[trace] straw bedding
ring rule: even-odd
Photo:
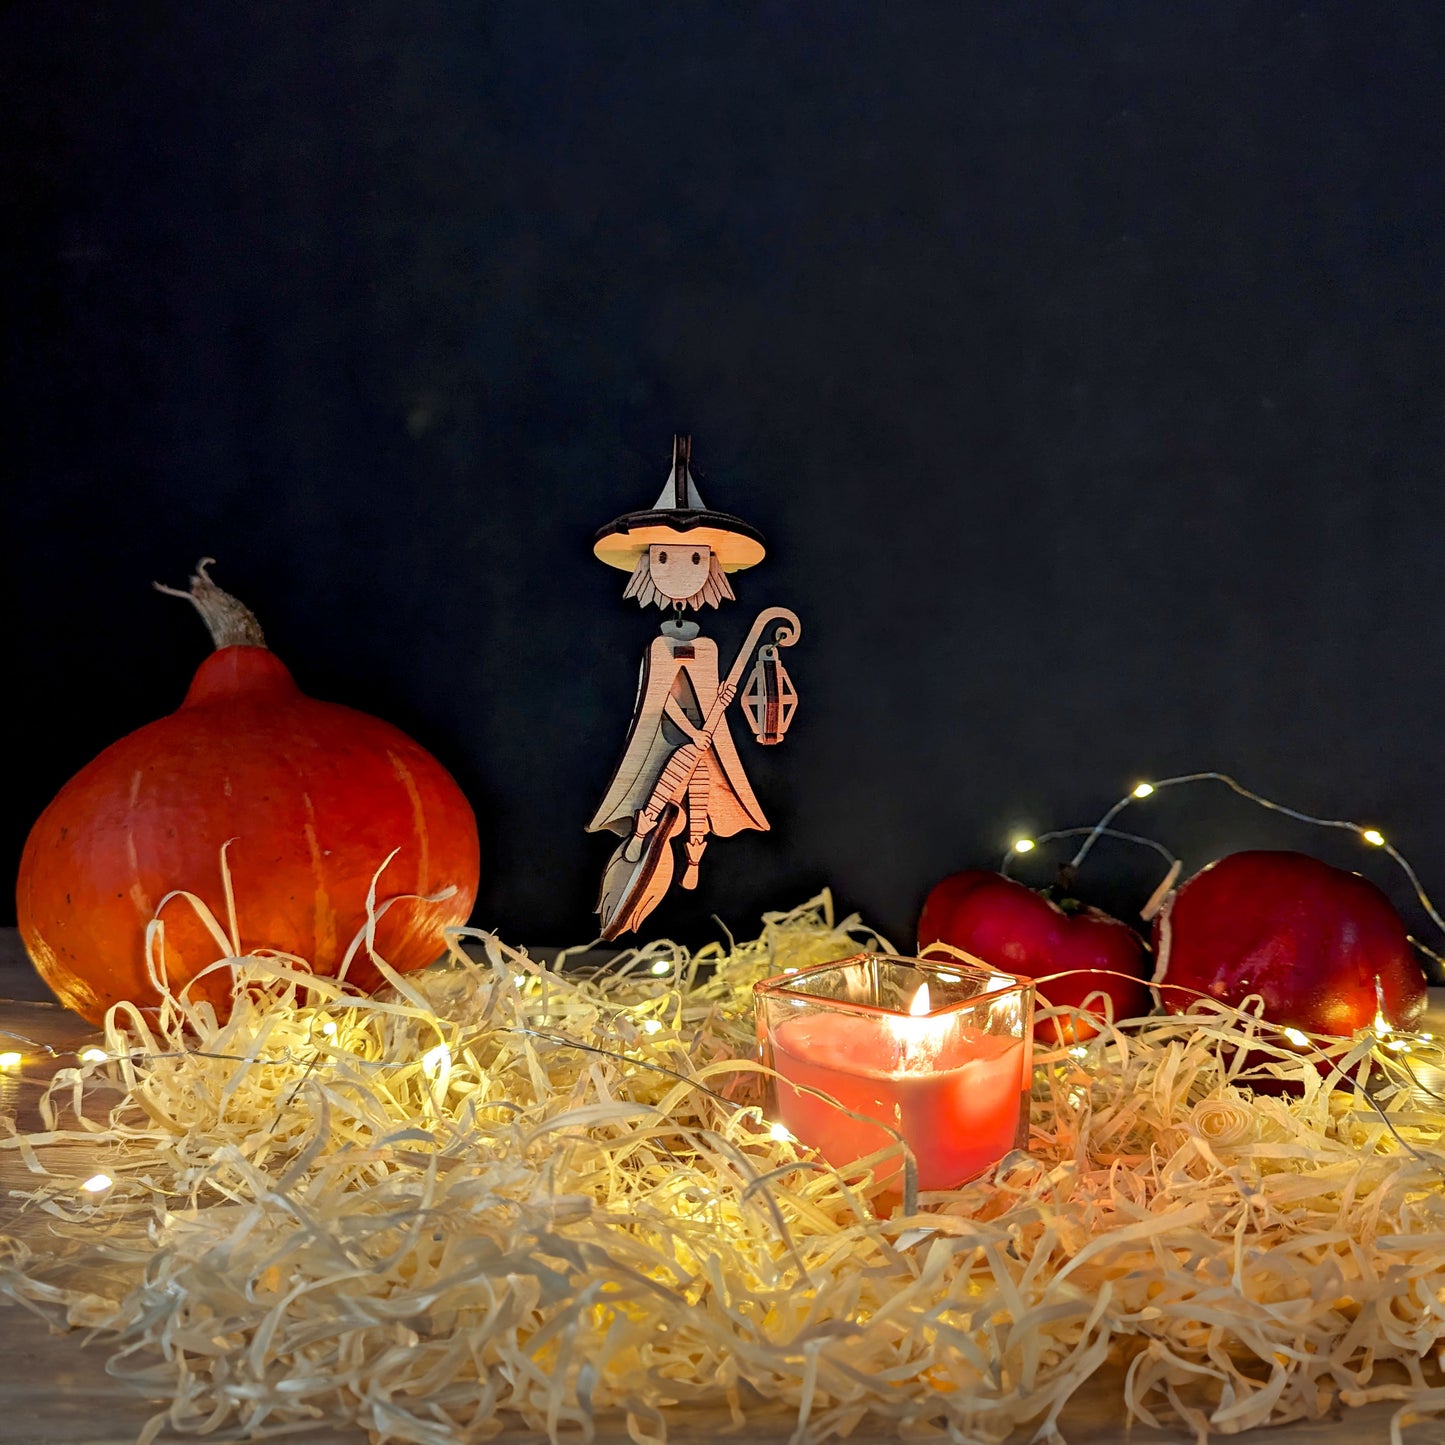
[[[458,933],[448,966],[393,979],[385,997],[359,1000],[286,957],[233,958],[237,1003],[227,1023],[177,999],[156,1020],[114,1011],[99,1059],[60,1069],[43,1103],[43,1133],[0,1121],[0,1147],[20,1151],[34,1178],[0,1235],[0,1293],[58,1324],[100,1333],[115,1372],[168,1401],[143,1438],[230,1428],[260,1437],[317,1422],[361,1425],[378,1441],[452,1445],[522,1426],[574,1441],[615,1420],[643,1445],[703,1409],[739,1425],[788,1413],[800,1443],[872,1429],[974,1441],[1067,1439],[1067,1401],[1107,1360],[1124,1367],[1120,1413],[1144,1422],[1183,1420],[1201,1439],[1383,1398],[1400,1401],[1393,1432],[1445,1409],[1445,1110],[1407,1091],[1409,1066],[1434,1046],[1417,1038],[1338,1045],[1332,1070],[1246,1013],[1201,1004],[1191,1015],[1120,1022],[1080,1049],[1037,1052],[1030,1146],[969,1187],[876,1218],[865,1179],[831,1174],[765,1118],[749,994],[754,980],[852,952],[870,939],[855,918],[835,923],[827,895],[766,921],[757,940],[695,953],[659,942],[600,975],[546,969],[487,933]],[[1286,1082],[1281,1093],[1242,1088],[1244,1070]],[[111,1188],[84,1192],[98,1156]]]

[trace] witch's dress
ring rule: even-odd
[[[587,828],[590,833],[609,829],[623,836],[632,832],[636,810],[649,798],[670,757],[692,738],[673,718],[681,714],[694,730],[701,726],[718,692],[718,652],[716,642],[696,634],[695,623],[666,623],[663,634],[653,641],[642,663],[635,711],[622,757],[605,796]],[[725,717],[714,727],[711,744],[698,763],[689,795],[689,829],[728,837],[746,829],[768,830],[769,824],[744,773]],[[696,786],[700,779],[706,782],[705,794]]]

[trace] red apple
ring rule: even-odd
[[[920,953],[936,941],[954,946],[997,968],[1036,979],[1063,973],[1041,987],[1050,1005],[1081,1006],[1088,995],[1103,992],[1112,1002],[1114,1018],[1136,1017],[1149,1011],[1153,1003],[1144,979],[1146,948],[1141,938],[1124,923],[1095,908],[1079,905],[1070,910],[1016,881],[994,872],[973,870],[946,877],[928,895],[919,921],[918,940]],[[1041,1030],[1045,1040],[1072,1043],[1099,1031],[1081,1017],[1077,1022],[1051,1021]]]
[[[1382,891],[1368,880],[1297,852],[1260,850],[1232,854],[1198,872],[1178,890],[1154,920],[1155,984],[1182,985],[1237,1007],[1251,993],[1263,997],[1265,1017],[1277,1025],[1344,1037],[1374,1024],[1378,1010],[1392,1028],[1409,1029],[1419,1020],[1427,1002],[1426,981],[1407,938],[1405,926]],[[1168,1008],[1183,1013],[1192,1001],[1191,994],[1165,987],[1159,996]]]

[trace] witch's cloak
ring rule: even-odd
[[[701,727],[718,691],[718,645],[704,636],[685,640],[662,636],[655,638],[643,660],[634,715],[622,757],[602,802],[586,829],[590,832],[611,830],[623,836],[631,832],[636,812],[647,804],[670,756],[691,738],[668,714],[676,710],[696,728]],[[745,829],[768,830],[768,823],[744,773],[724,716],[718,721],[704,759],[710,776],[706,807],[708,832],[727,837]]]

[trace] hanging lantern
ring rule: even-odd
[[[761,648],[742,697],[742,707],[759,744],[776,744],[782,741],[796,711],[798,696],[792,681],[778,656],[778,646],[766,645]]]

